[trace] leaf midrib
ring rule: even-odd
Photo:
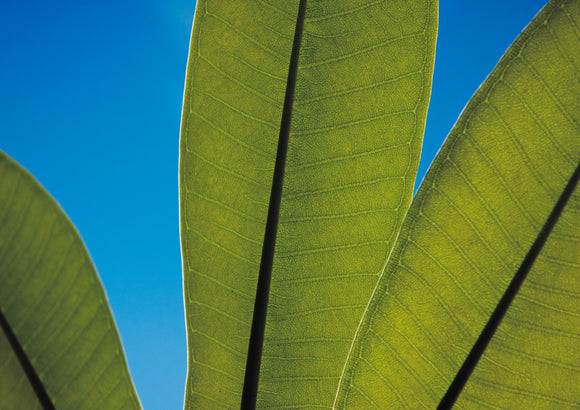
[[[7,339],[25,374],[38,399],[40,405],[46,410],[56,410],[40,378],[29,359],[13,330],[4,315],[3,311],[0,308],[0,325]]]
[[[265,231],[253,314],[241,404],[241,409],[254,409],[256,405],[261,359],[263,347],[265,327],[277,232],[279,223],[279,217],[290,130],[297,76],[299,55],[304,24],[307,0],[301,0],[299,5],[289,66],[285,96],[281,120],[279,137]]]
[[[451,409],[462,391],[492,338],[526,278],[534,263],[551,233],[567,203],[574,191],[580,178],[580,162],[566,185],[543,226],[503,295],[471,350],[439,404],[437,410]]]

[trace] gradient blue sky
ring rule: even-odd
[[[0,148],[30,170],[63,207],[82,235],[103,281],[118,325],[134,380],[145,409],[177,409],[182,407],[186,368],[186,350],[178,228],[178,147],[181,104],[189,38],[195,5],[194,0],[103,0],[99,1],[67,0],[42,1],[0,0]],[[441,0],[438,45],[431,103],[428,116],[424,151],[418,177],[422,177],[465,104],[513,40],[546,2],[542,0],[489,0],[483,1]]]

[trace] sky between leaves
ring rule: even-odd
[[[130,0],[90,2],[63,0],[57,2],[2,0],[0,8],[0,148],[28,169],[58,201],[81,233],[103,281],[124,345],[133,378],[145,409],[175,409],[182,408],[186,369],[186,349],[179,244],[177,159],[182,96],[189,38],[195,5],[194,0]],[[440,0],[440,22],[431,103],[418,179],[422,178],[442,142],[468,100],[515,38],[547,1],[531,0],[468,2],[457,0]]]

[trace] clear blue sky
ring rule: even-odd
[[[178,150],[180,115],[188,45],[195,4],[194,0],[107,0],[95,1],[71,0],[42,1],[0,0],[0,148],[28,168],[59,202],[80,231],[103,281],[119,328],[135,383],[145,409],[177,409],[182,407],[186,368],[186,350],[178,228]],[[440,23],[434,81],[419,179],[423,177],[436,152],[467,101],[494,66],[505,50],[546,1],[542,0],[440,0]]]

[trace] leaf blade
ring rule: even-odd
[[[343,364],[362,313],[386,259],[411,198],[430,88],[435,38],[437,2],[372,2],[334,1],[309,3],[303,38],[304,48],[300,63],[286,179],[281,208],[280,237],[277,244],[264,352],[267,359],[262,366],[260,406],[267,408],[278,406],[331,406]],[[380,227],[391,229],[386,234]]]
[[[198,1],[192,36],[184,103],[180,157],[181,233],[184,270],[184,284],[189,358],[185,408],[226,408],[239,407],[241,397],[257,279],[277,144],[280,119],[290,54],[280,57],[281,50],[290,50],[295,18],[295,7],[289,2],[274,6],[266,2],[232,2]],[[248,30],[248,21],[256,23],[254,32]]]
[[[577,21],[580,16],[577,1],[554,1],[550,2],[516,41],[468,105],[431,168],[410,209],[398,243],[369,308],[348,369],[348,375],[339,394],[339,404],[368,403],[369,398],[383,405],[436,406],[534,239],[572,172],[580,155],[578,120],[579,94]],[[471,379],[463,398],[463,405],[486,404],[496,391],[490,388],[485,395],[469,395]],[[371,379],[392,393],[380,396],[370,386]],[[490,366],[496,370],[503,363],[494,360]],[[551,34],[568,32],[567,40]],[[568,208],[578,207],[574,196]],[[379,354],[385,355],[378,366]]]
[[[436,2],[349,2],[309,2],[306,14],[285,177],[265,339],[258,406],[299,405],[331,405],[346,353],[364,305],[356,299],[368,299],[392,243],[378,227],[387,223],[395,233],[411,197],[430,88],[435,40]],[[261,9],[249,11],[247,3],[198,2],[187,80],[181,143],[181,197],[182,239],[190,360],[186,406],[238,406],[245,356],[272,173],[284,89],[279,83],[286,75],[298,2],[276,6],[260,1]],[[218,6],[226,18],[212,47],[210,25],[203,20],[210,14],[217,14]],[[247,64],[234,64],[233,56],[242,42],[252,48]],[[320,330],[317,315],[337,321],[341,332]],[[289,357],[298,363],[295,381],[287,380]],[[202,60],[204,50],[222,58],[219,63]],[[330,376],[325,368],[331,358],[338,358]],[[258,83],[268,76],[270,94]],[[305,388],[296,398],[294,381]],[[395,91],[400,98],[389,100],[386,93]],[[250,14],[257,23],[241,21]],[[189,155],[188,151],[204,150],[202,155]],[[237,142],[228,148],[224,138]],[[227,290],[238,299],[228,301]],[[349,298],[336,297],[350,291]],[[303,344],[291,346],[299,338]],[[262,45],[254,51],[256,41]]]
[[[577,406],[580,401],[576,385],[580,368],[580,356],[577,351],[578,337],[576,330],[578,322],[578,309],[569,309],[580,303],[580,289],[575,278],[580,264],[579,239],[569,236],[569,232],[578,232],[578,205],[580,201],[580,193],[577,188],[542,250],[543,258],[537,259],[528,275],[530,279],[526,280],[507,313],[485,353],[487,360],[476,367],[472,376],[473,381],[466,386],[465,395],[459,395],[458,406],[470,406],[467,397],[485,397],[489,404],[506,408],[514,401],[523,406],[539,406],[555,408],[568,408]],[[505,369],[517,369],[517,373],[525,377],[516,377]],[[541,340],[541,344],[526,342]],[[557,255],[555,264],[553,255]],[[503,364],[498,369],[497,363]],[[495,377],[490,378],[491,371]]]
[[[7,321],[36,371],[55,408],[76,408],[97,404],[140,408],[122,351],[122,347],[100,282],[82,242],[75,229],[59,207],[34,178],[4,154],[0,152],[0,253],[0,279],[3,285],[0,291],[0,306]],[[1,375],[3,393],[0,397],[1,407],[12,408],[31,398],[20,396],[31,394],[22,373],[18,372],[12,348],[3,336],[2,356],[8,359],[2,366]],[[15,376],[20,378],[19,389],[10,389],[10,379]]]
[[[542,253],[545,245],[561,216],[563,211],[574,192],[580,178],[580,163],[576,168],[535,240],[528,251],[518,269],[485,326],[440,403],[438,409],[444,409],[452,407],[468,381],[502,322],[505,316],[519,292],[530,271],[534,266],[537,259]]]

